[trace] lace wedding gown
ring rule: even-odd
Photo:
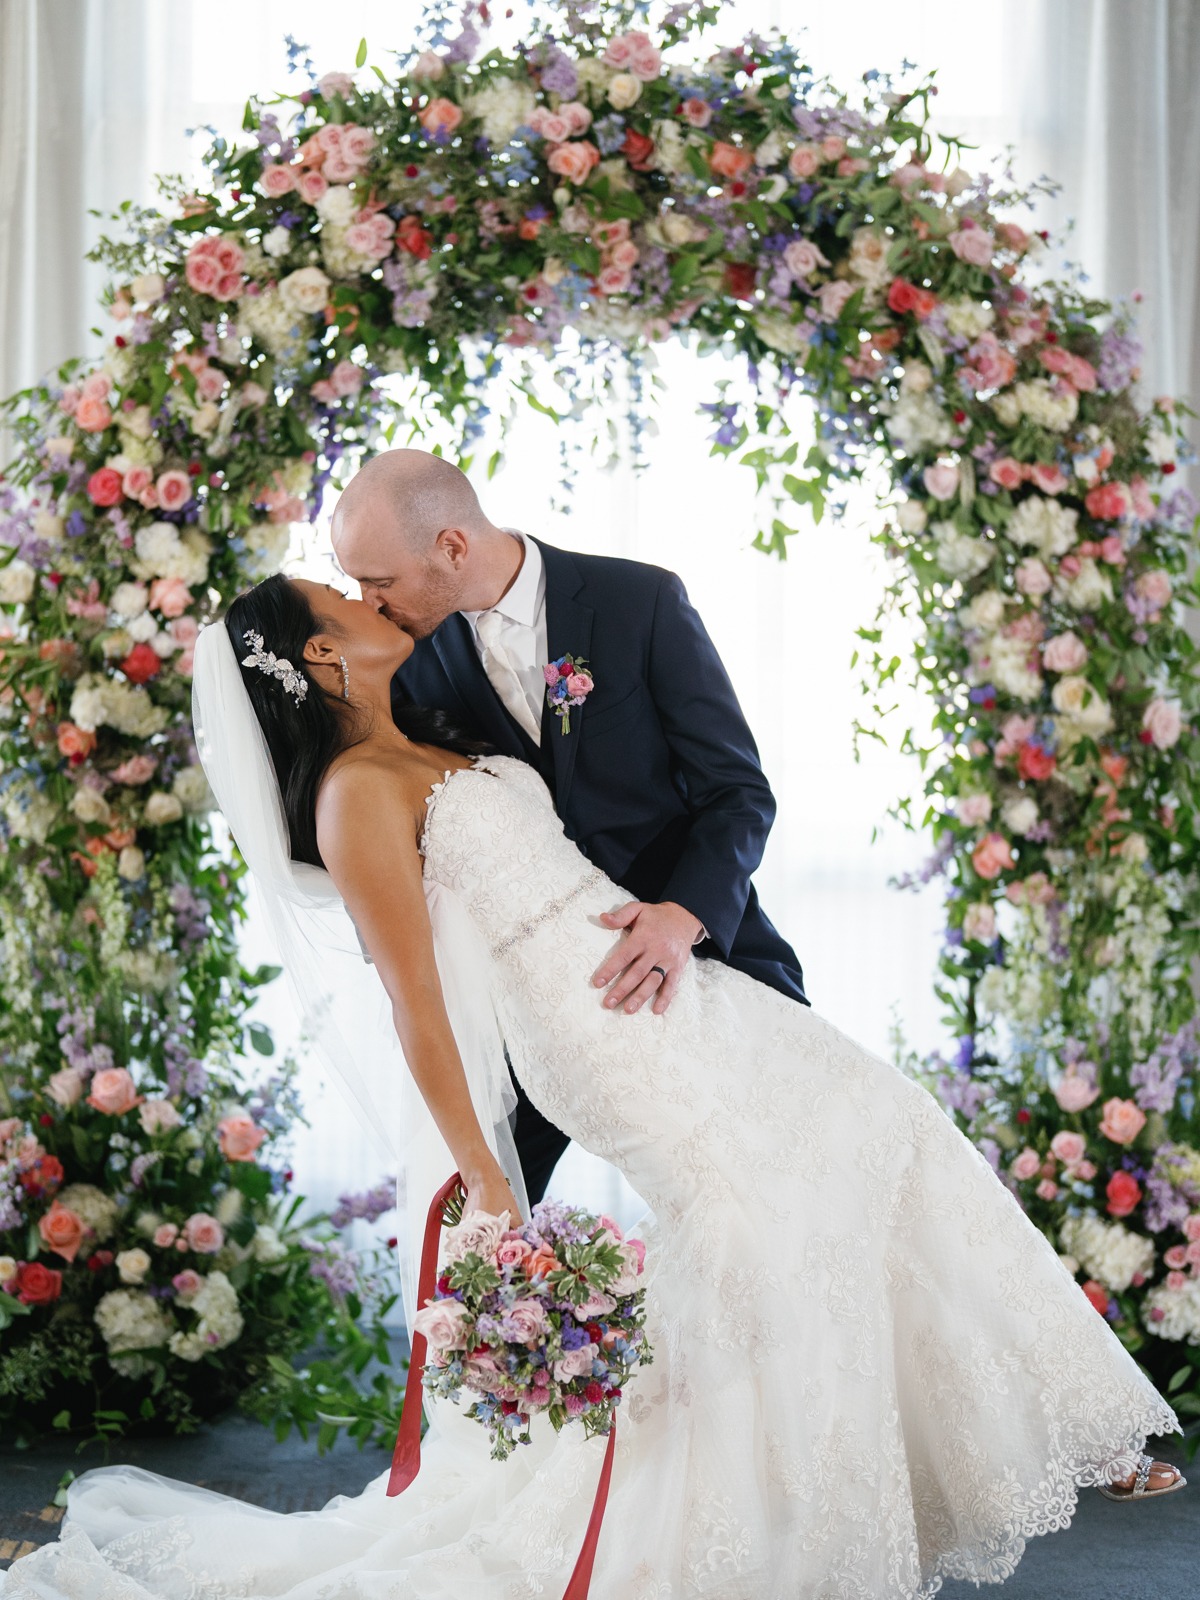
[[[1175,1418],[987,1165],[925,1092],[807,1009],[715,961],[693,962],[668,1015],[610,1013],[588,981],[614,939],[596,918],[627,898],[565,839],[542,781],[524,762],[492,757],[450,776],[432,794],[424,849],[427,876],[458,894],[502,967],[505,1035],[529,1097],[580,1145],[617,1165],[649,1205],[650,1329],[657,1360],[631,1384],[620,1410],[615,1475],[592,1584],[593,1600],[903,1600],[935,1594],[944,1575],[998,1583],[1012,1572],[1028,1537],[1066,1526],[1081,1486],[1131,1471],[1145,1436],[1176,1428]],[[415,1485],[389,1500],[383,1479],[314,1513],[281,1515],[120,1466],[87,1474],[72,1487],[63,1538],[12,1567],[3,1600],[218,1600],[267,1595],[303,1600],[558,1600],[581,1542],[601,1462],[602,1443],[549,1430],[505,1464],[492,1463],[479,1427],[441,1403]]]

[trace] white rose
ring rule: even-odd
[[[188,813],[201,813],[212,809],[215,800],[202,767],[198,765],[189,765],[178,772],[172,784],[172,792]]]
[[[1056,600],[1065,601],[1074,609],[1081,612],[1093,610],[1113,599],[1112,581],[1092,557],[1082,557],[1080,561],[1080,570],[1073,578],[1060,576],[1055,579],[1053,595]]]
[[[85,823],[108,823],[111,819],[111,809],[103,796],[85,785],[76,789],[71,801],[70,808],[75,818]]]
[[[287,1247],[280,1238],[276,1229],[263,1223],[257,1227],[251,1243],[251,1253],[254,1259],[262,1264],[270,1264],[284,1259],[287,1254]]]
[[[1005,390],[995,396],[991,403],[994,413],[1003,426],[1014,429],[1020,421],[1021,413],[1021,405],[1015,394],[1010,390]]]
[[[151,1259],[148,1253],[139,1247],[117,1253],[115,1262],[121,1282],[131,1285],[140,1285],[151,1267]]]
[[[148,440],[153,432],[153,420],[149,405],[141,405],[128,412],[119,412],[116,420],[122,435],[130,435],[133,439],[143,441]]]
[[[1001,817],[1006,828],[1014,834],[1025,836],[1038,823],[1039,811],[1036,803],[1030,796],[1020,795],[1007,801],[1002,808]]]
[[[34,513],[33,530],[36,538],[51,544],[58,544],[64,536],[64,522],[62,518],[45,509],[40,509]]]
[[[1146,447],[1152,461],[1159,465],[1176,462],[1177,442],[1175,435],[1163,429],[1155,428],[1147,436]]]
[[[964,916],[963,933],[966,940],[989,943],[994,939],[996,931],[996,918],[994,908],[988,903],[973,903],[968,906]]]
[[[966,609],[964,615],[970,626],[987,631],[994,631],[1003,623],[1005,612],[1005,599],[1001,593],[993,589],[983,591],[975,597]]]
[[[625,110],[635,104],[642,92],[642,82],[630,74],[617,74],[610,82],[607,92],[608,101],[616,110]]]
[[[691,218],[672,211],[667,211],[660,217],[660,227],[663,238],[668,245],[677,246],[692,242],[705,235],[705,230],[694,222]]]
[[[144,810],[145,821],[152,826],[165,825],[179,820],[183,814],[183,806],[176,796],[157,790],[147,798]]]
[[[954,336],[974,340],[993,326],[995,313],[992,309],[968,298],[963,298],[947,303],[944,308],[944,317],[948,331]]]
[[[763,170],[776,165],[782,160],[784,153],[784,147],[782,137],[778,130],[774,130],[757,148],[754,153],[756,166]]]
[[[166,290],[166,283],[163,275],[155,272],[135,276],[130,287],[134,300],[143,305],[153,304],[164,297]]]
[[[125,582],[115,586],[109,605],[114,613],[124,619],[133,619],[145,611],[148,603],[148,590],[144,584]]]
[[[933,527],[936,544],[936,558],[948,575],[955,578],[966,579],[977,575],[989,565],[992,559],[993,547],[984,540],[961,534],[951,522],[940,522]]]
[[[7,1283],[17,1276],[18,1266],[15,1258],[3,1254],[0,1258],[0,1287]]]
[[[912,534],[918,534],[924,531],[928,520],[927,513],[922,503],[917,500],[907,500],[900,505],[897,511],[897,522],[902,531]]]
[[[1143,863],[1148,859],[1149,851],[1147,840],[1144,835],[1132,831],[1122,842],[1119,848],[1119,852],[1122,859],[1137,864]]]
[[[1038,378],[1017,383],[1011,395],[1018,409],[1038,425],[1051,432],[1065,432],[1078,414],[1078,393],[1068,385],[1058,390],[1050,379]],[[999,404],[997,400],[993,405],[999,415]]]
[[[29,601],[34,591],[35,581],[35,573],[33,568],[21,559],[15,558],[0,570],[0,603],[9,604],[23,604]]]
[[[924,362],[915,359],[906,363],[900,385],[902,392],[920,394],[929,390],[933,381],[932,369]]]
[[[1051,698],[1056,710],[1084,734],[1097,737],[1108,731],[1112,724],[1111,708],[1105,698],[1084,677],[1072,675],[1058,679],[1051,692]]]
[[[336,184],[330,186],[317,202],[315,208],[323,221],[337,226],[346,227],[353,221],[359,206],[353,190],[347,184]]]
[[[221,413],[219,406],[215,402],[209,401],[201,404],[194,412],[191,419],[191,426],[193,433],[202,438],[207,438],[215,431],[220,421]]]
[[[144,853],[136,845],[125,846],[120,852],[118,859],[118,873],[121,878],[130,882],[137,882],[145,875],[146,865]]]
[[[300,314],[314,314],[323,310],[328,302],[329,279],[321,269],[314,266],[308,266],[291,273],[280,282],[279,291],[285,305],[294,312]]]
[[[1064,554],[1076,542],[1078,513],[1075,509],[1062,506],[1055,499],[1039,495],[1032,495],[1020,501],[1013,511],[1006,529],[1007,535],[1015,544],[1033,548],[1044,558]]]
[[[153,614],[148,611],[144,611],[128,622],[126,632],[137,643],[146,643],[151,641],[159,630],[159,623]]]

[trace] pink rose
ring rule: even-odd
[[[288,164],[272,163],[263,167],[260,183],[264,194],[271,198],[279,197],[294,190],[297,182],[297,170]]]
[[[147,782],[157,768],[157,759],[144,755],[135,755],[119,765],[111,774],[114,781],[128,785],[137,785]]]
[[[186,1269],[173,1276],[172,1283],[178,1297],[184,1301],[193,1298],[203,1286],[204,1281],[202,1275],[192,1269]]]
[[[752,165],[753,157],[750,151],[723,141],[715,141],[709,154],[709,165],[714,174],[733,180],[742,178]]]
[[[923,473],[923,483],[928,493],[935,499],[947,501],[953,497],[958,488],[960,475],[958,467],[950,463],[939,462],[926,468]]]
[[[982,902],[976,902],[967,907],[963,923],[963,933],[965,938],[973,942],[989,943],[995,938],[996,928],[996,918],[994,908],[989,904]]]
[[[437,1358],[442,1352],[466,1348],[470,1331],[463,1326],[469,1314],[461,1303],[452,1299],[432,1301],[417,1311],[414,1318],[414,1333],[425,1336],[430,1352]]]
[[[329,181],[322,172],[310,169],[302,172],[298,180],[297,188],[302,199],[311,204],[315,205],[326,193],[329,187]]]
[[[1049,670],[1061,673],[1077,673],[1086,662],[1088,653],[1082,642],[1071,630],[1047,640],[1043,648],[1042,657],[1044,666]]]
[[[75,422],[84,431],[95,433],[103,431],[112,423],[112,413],[107,403],[102,399],[85,396],[80,401],[74,413]]]
[[[557,1381],[562,1382],[575,1378],[590,1375],[597,1352],[597,1345],[590,1343],[575,1350],[566,1352],[554,1365],[554,1376]]]
[[[994,879],[1004,870],[1011,869],[1015,864],[1009,841],[998,833],[988,833],[975,847],[972,853],[972,861],[977,874],[986,880]]]
[[[613,37],[607,47],[603,58],[604,64],[618,69],[622,69],[628,66],[631,60],[633,52],[632,36],[627,34],[621,34]]]
[[[710,104],[699,97],[689,97],[682,102],[681,113],[685,121],[695,128],[704,128],[712,121],[713,110]]]
[[[1012,457],[1000,457],[991,463],[988,470],[989,477],[1002,488],[1011,491],[1019,487],[1024,480],[1026,470]]]
[[[1142,1190],[1136,1179],[1130,1173],[1123,1171],[1116,1171],[1106,1185],[1107,1211],[1115,1218],[1123,1218],[1132,1214],[1142,1198]]]
[[[354,81],[351,75],[341,71],[329,71],[319,78],[316,86],[319,93],[324,99],[330,99],[336,94],[347,100],[354,90]]]
[[[995,239],[991,233],[981,227],[969,227],[953,231],[947,239],[955,255],[962,261],[981,267],[990,266],[995,250]]]
[[[173,640],[180,649],[180,653],[174,664],[176,672],[185,676],[191,676],[193,669],[194,648],[198,638],[199,624],[193,616],[184,616],[171,621],[169,631]]]
[[[218,1143],[223,1154],[230,1161],[253,1161],[257,1150],[266,1137],[266,1131],[258,1126],[251,1117],[243,1113],[234,1113],[223,1118],[218,1125]]]
[[[172,1130],[180,1125],[182,1119],[175,1105],[168,1099],[146,1099],[139,1108],[139,1117],[143,1130],[149,1135]]]
[[[1086,1077],[1068,1072],[1056,1085],[1053,1092],[1061,1109],[1068,1114],[1076,1114],[1091,1105],[1099,1096],[1099,1089]]]
[[[1014,578],[1016,586],[1020,592],[1030,597],[1040,597],[1048,593],[1053,583],[1052,576],[1044,563],[1036,557],[1030,557],[1021,561],[1015,571]]]
[[[211,366],[205,365],[196,371],[196,387],[201,399],[210,401],[218,398],[224,389],[227,381],[225,374],[218,369]]]
[[[376,144],[376,134],[369,128],[353,124],[344,124],[342,130],[341,153],[350,161],[360,167],[365,166]]]
[[[630,240],[624,240],[614,245],[610,254],[610,261],[612,265],[622,270],[628,271],[637,263],[640,253],[637,246]]]
[[[431,80],[439,79],[445,75],[446,67],[442,57],[432,50],[427,50],[420,53],[410,70],[411,76],[418,79]]]
[[[557,114],[566,121],[570,136],[577,136],[587,131],[593,120],[592,112],[580,101],[571,101],[559,104]]]
[[[1059,465],[1038,462],[1030,465],[1027,469],[1028,477],[1043,494],[1052,496],[1061,493],[1067,486],[1069,480]]]
[[[122,480],[122,486],[125,495],[132,498],[139,498],[153,480],[152,472],[147,466],[139,465],[128,469],[124,474]]]
[[[1086,1147],[1084,1139],[1079,1133],[1068,1130],[1060,1130],[1051,1141],[1050,1148],[1054,1156],[1065,1165],[1072,1166],[1078,1163],[1083,1157]]]
[[[955,815],[964,826],[974,827],[988,821],[992,815],[993,803],[991,796],[983,792],[963,794],[957,798],[955,805]]]
[[[107,399],[112,389],[112,380],[106,372],[97,371],[89,374],[82,383],[81,393],[83,398],[99,400]]]
[[[1136,594],[1158,610],[1165,608],[1170,602],[1172,595],[1172,585],[1170,575],[1161,569],[1153,569],[1139,575],[1134,584]]]
[[[1017,371],[1016,358],[1000,344],[995,335],[989,332],[982,335],[967,351],[967,364],[960,369],[961,379],[977,392],[984,390],[1001,388],[1011,382]]]
[[[462,108],[447,98],[439,96],[431,99],[418,114],[418,119],[426,133],[432,137],[452,134],[464,120]]]
[[[1132,1101],[1114,1097],[1104,1103],[1100,1131],[1115,1144],[1128,1145],[1135,1140],[1145,1125],[1147,1119],[1143,1111]]]
[[[1178,742],[1182,731],[1182,715],[1178,703],[1156,698],[1147,707],[1143,715],[1142,724],[1156,748],[1163,750],[1169,749]]]
[[[1155,504],[1144,478],[1135,474],[1130,480],[1129,486],[1133,513],[1140,521],[1152,521],[1155,515]]]
[[[108,1115],[121,1115],[133,1109],[144,1098],[137,1094],[131,1074],[125,1068],[108,1068],[97,1072],[93,1077],[91,1091],[86,1101],[97,1110]]]
[[[783,250],[783,262],[794,278],[802,279],[808,277],[820,266],[829,266],[829,261],[815,244],[808,240],[793,240]]]
[[[47,1249],[59,1255],[68,1262],[73,1262],[83,1241],[85,1232],[82,1220],[72,1211],[55,1199],[50,1208],[39,1220],[38,1229],[42,1242]]]
[[[1018,254],[1023,253],[1027,250],[1030,242],[1030,234],[1018,225],[1010,222],[1003,222],[996,225],[996,235],[1001,245],[1005,248]]]
[[[594,685],[593,680],[588,673],[572,673],[568,678],[566,684],[568,695],[573,698],[582,699],[590,693]]]
[[[560,114],[552,112],[544,108],[538,108],[530,119],[530,125],[535,133],[553,143],[562,143],[570,137],[571,129],[566,119]]]
[[[183,1228],[182,1239],[195,1252],[203,1254],[215,1254],[220,1251],[224,1243],[224,1230],[218,1220],[207,1213],[194,1213],[186,1221]]]
[[[629,61],[629,68],[633,76],[644,82],[650,82],[660,76],[662,69],[662,58],[660,50],[654,46],[645,34],[635,33],[630,35],[633,45]]]
[[[608,295],[620,294],[626,292],[631,284],[631,273],[611,265],[603,268],[597,280],[597,285],[601,293]]]
[[[463,1259],[470,1254],[476,1254],[486,1261],[492,1261],[504,1234],[508,1231],[509,1216],[506,1212],[499,1219],[481,1211],[470,1211],[465,1213],[458,1224],[444,1231],[443,1237],[442,1260],[449,1265]]]
[[[849,281],[837,279],[826,283],[818,290],[817,298],[822,316],[831,321],[837,320],[846,304],[855,292],[855,287]]]
[[[1053,1201],[1059,1193],[1059,1185],[1049,1178],[1043,1178],[1038,1184],[1035,1191],[1036,1196],[1043,1201]]]
[[[600,153],[596,146],[586,140],[576,140],[553,147],[548,153],[547,162],[550,171],[574,184],[582,184],[599,161]]]
[[[821,149],[813,144],[803,144],[796,147],[791,153],[788,163],[789,174],[797,180],[804,180],[814,175],[822,163]]]
[[[1181,1271],[1187,1268],[1188,1262],[1188,1253],[1186,1247],[1182,1245],[1176,1245],[1165,1251],[1163,1256],[1164,1264],[1173,1271]]]
[[[1010,1168],[1011,1175],[1018,1181],[1026,1181],[1036,1175],[1040,1171],[1041,1163],[1041,1158],[1038,1152],[1027,1146],[1012,1162]]]
[[[182,509],[192,497],[192,481],[187,472],[180,469],[172,469],[161,474],[156,481],[159,504],[164,510],[175,511]]]
[[[845,155],[847,147],[845,139],[839,136],[828,136],[820,141],[820,148],[822,155],[826,161],[836,161]]]
[[[505,1315],[512,1326],[515,1339],[519,1342],[531,1345],[537,1340],[546,1327],[545,1311],[542,1301],[533,1298],[517,1299]]]
[[[152,1237],[152,1242],[157,1248],[164,1249],[169,1248],[175,1244],[179,1231],[177,1226],[172,1223],[162,1223],[156,1228]]]
[[[1085,506],[1089,515],[1097,520],[1120,520],[1131,508],[1131,497],[1128,489],[1124,484],[1117,482],[1110,482],[1098,486],[1089,491],[1085,498]]]
[[[1200,1212],[1190,1214],[1183,1222],[1183,1231],[1190,1243],[1200,1243]]]
[[[356,393],[361,389],[365,376],[363,370],[350,360],[344,358],[336,364],[330,376],[330,383],[337,396],[348,396]]]
[[[85,1074],[77,1068],[67,1067],[56,1072],[47,1080],[46,1091],[50,1098],[59,1106],[68,1109],[76,1104],[82,1096],[85,1079]]]
[[[150,609],[159,611],[163,617],[172,618],[182,615],[192,603],[192,594],[181,578],[163,578],[154,580],[150,588],[148,605]]]
[[[1178,1271],[1169,1271],[1165,1282],[1167,1288],[1173,1292],[1178,1292],[1185,1288],[1188,1280],[1184,1274]]]
[[[532,1253],[532,1248],[522,1237],[516,1236],[502,1240],[496,1251],[496,1263],[498,1267],[522,1264]]]

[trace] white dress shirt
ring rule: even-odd
[[[525,692],[535,728],[540,729],[546,685],[542,669],[548,660],[546,612],[546,582],[543,558],[536,543],[512,529],[505,529],[522,545],[524,553],[521,566],[509,589],[492,609],[503,620],[499,638]],[[482,662],[485,648],[478,633],[478,621],[483,612],[462,612],[470,626],[475,647]]]

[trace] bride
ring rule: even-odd
[[[591,1586],[595,1600],[915,1600],[953,1577],[997,1584],[1013,1572],[1029,1536],[1065,1527],[1083,1484],[1126,1498],[1181,1488],[1179,1473],[1140,1454],[1146,1437],[1176,1429],[1176,1419],[988,1166],[926,1092],[805,1008],[722,963],[691,962],[669,1013],[613,1013],[589,981],[613,939],[598,919],[625,896],[566,839],[541,779],[524,761],[471,751],[432,713],[393,724],[389,684],[413,641],[376,610],[323,585],[274,576],[242,596],[201,637],[196,657],[197,735],[211,782],[271,913],[306,1026],[336,1066],[365,1119],[400,1161],[412,1216],[456,1166],[475,1209],[521,1214],[524,1198],[507,1131],[512,1098],[500,1038],[533,1104],[578,1143],[618,1166],[648,1204],[649,1332],[657,1357],[622,1402],[614,1480]],[[283,1516],[125,1467],[89,1472],[72,1486],[63,1539],[14,1565],[4,1600],[184,1600],[266,1595],[298,1600],[516,1600],[561,1594],[587,1523],[602,1452],[569,1428],[494,1464],[478,1427],[439,1402],[414,1487],[390,1500],[383,1479],[314,1513]],[[403,1264],[409,1324],[415,1304],[411,1252]]]

